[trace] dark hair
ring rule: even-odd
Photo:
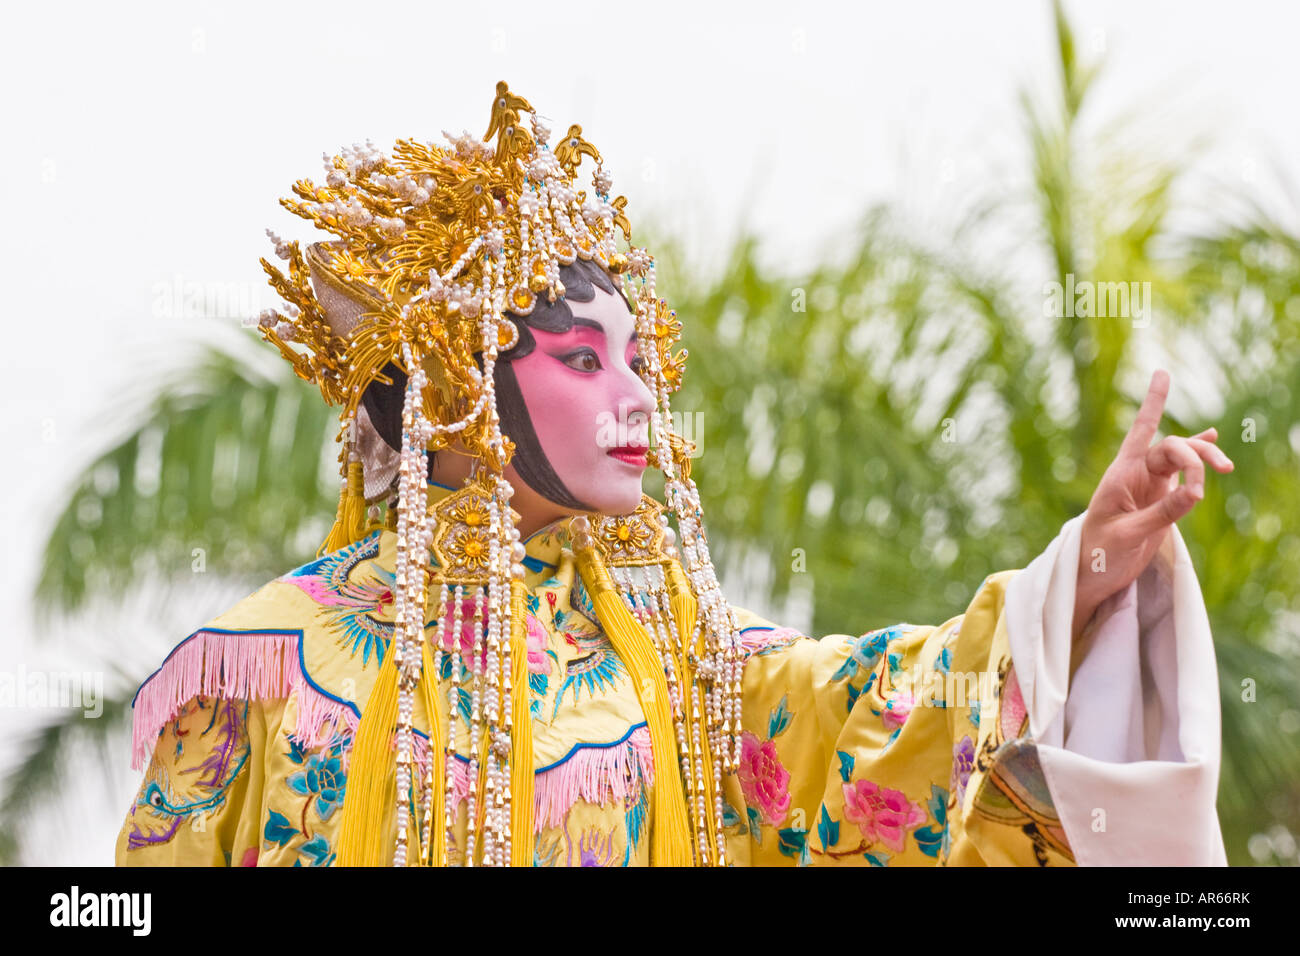
[[[503,432],[517,446],[511,463],[529,486],[553,502],[579,510],[591,510],[590,506],[576,499],[563,483],[543,454],[511,363],[531,353],[537,345],[531,327],[552,333],[565,333],[574,326],[574,315],[567,301],[590,302],[594,300],[596,287],[622,298],[629,311],[633,311],[617,282],[597,263],[579,258],[558,270],[566,291],[553,302],[547,300],[545,293],[539,296],[532,312],[527,317],[506,311],[519,330],[519,341],[508,351],[499,354],[494,379]],[[362,401],[380,437],[395,450],[401,449],[401,417],[407,376],[395,365],[389,363],[382,371],[393,383],[372,382],[363,395]],[[475,353],[475,360],[482,369],[481,353]],[[434,458],[430,455],[430,470]]]

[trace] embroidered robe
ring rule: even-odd
[[[1076,647],[1069,639],[1081,515],[1025,570],[999,572],[986,578],[964,612],[938,625],[903,624],[814,639],[736,608],[744,649],[742,765],[724,778],[727,861],[733,865],[920,865],[1225,864],[1214,803],[1219,765],[1219,714],[1213,649],[1198,586],[1177,528],[1140,580],[1105,602]],[[334,862],[353,734],[393,634],[395,534],[379,531],[272,581],[181,642],[134,697],[134,760],[146,773],[116,842],[118,865],[328,866]],[[560,521],[527,538],[527,646],[535,773],[536,866],[646,865],[655,785],[648,730],[626,670],[597,621]],[[446,654],[439,696],[456,704],[455,794],[458,818],[449,849],[450,863],[464,862],[470,697]],[[429,760],[426,735],[416,733],[416,762],[422,780]],[[452,490],[431,484],[431,504]]]

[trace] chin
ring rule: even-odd
[[[642,490],[640,479],[629,481],[624,477],[619,480],[609,482],[605,487],[602,494],[592,496],[592,504],[599,513],[611,515],[627,514],[635,511],[641,502]]]

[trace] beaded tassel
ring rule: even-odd
[[[443,787],[443,807],[452,807],[454,813],[454,789],[450,756],[435,752],[431,746],[424,785],[426,800],[423,817],[422,844],[425,865],[432,866],[436,857],[445,860],[446,848],[450,845],[446,838],[448,830],[445,820],[435,821],[434,786]],[[444,581],[439,589],[433,645],[436,649],[432,673],[426,676],[426,691],[425,698],[430,720],[434,719],[434,708],[437,704],[436,698],[429,691],[436,678],[442,671],[444,656],[444,643],[446,631],[445,616],[449,608],[449,591]],[[436,852],[433,845],[435,840],[442,840],[441,854]],[[442,825],[440,830],[434,830],[437,823]]]
[[[725,836],[722,826],[721,766],[709,756],[718,749],[717,721],[709,718],[708,693],[702,685],[708,683],[712,672],[709,661],[697,659],[693,647],[681,638],[670,607],[663,567],[653,566],[611,567],[610,571],[626,607],[645,628],[662,659],[672,699],[674,728],[694,833],[696,862],[700,865],[723,865]],[[680,682],[677,676],[679,672],[685,676]]]
[[[446,788],[453,796],[447,803],[445,822],[449,846],[455,842],[455,832],[456,806],[454,796],[454,780],[455,762],[458,751],[457,738],[457,712],[461,682],[464,678],[464,660],[458,652],[462,625],[463,587],[457,584],[452,594],[452,629],[447,639],[451,661],[451,678],[447,696],[448,727],[446,765]],[[472,865],[472,860],[467,860],[467,865]],[[468,825],[474,825],[472,818]]]
[[[393,860],[393,866],[406,866],[408,852],[413,756],[413,719],[415,691],[420,681],[422,669],[428,547],[432,537],[427,521],[427,443],[433,431],[423,414],[421,396],[427,383],[423,369],[414,359],[410,345],[404,343],[403,358],[410,369],[403,411],[403,444],[399,486],[399,511],[397,541],[394,649],[398,671],[398,701],[396,791],[397,842]]]

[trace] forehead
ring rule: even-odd
[[[594,300],[589,302],[568,301],[574,317],[574,333],[596,334],[615,342],[626,342],[635,332],[635,316],[631,313],[621,297],[596,288]]]

